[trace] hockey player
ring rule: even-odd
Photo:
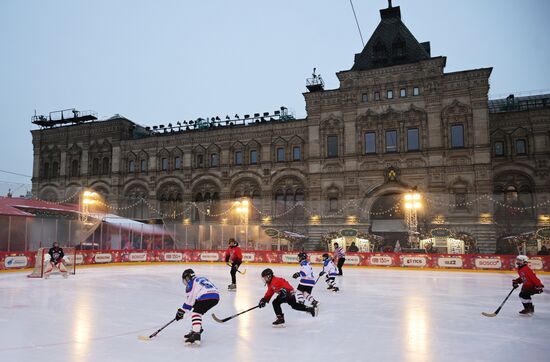
[[[314,274],[312,268],[310,264],[307,260],[308,257],[306,253],[302,251],[303,252],[298,253],[298,257],[299,263],[301,267],[300,271],[293,274],[294,279],[300,278],[299,284],[297,288],[296,297],[297,302],[304,304],[305,300],[311,303],[311,307],[315,307],[320,303],[311,296],[312,289],[315,284],[315,279]]]
[[[186,300],[182,307],[178,309],[175,318],[177,321],[181,320],[186,312],[191,312],[192,328],[190,332],[184,336],[186,344],[196,344],[200,346],[202,329],[202,315],[219,303],[219,294],[217,289],[214,284],[204,277],[196,277],[193,269],[186,269],[182,275],[182,281],[185,286],[186,296]]]
[[[273,271],[269,268],[262,271],[261,276],[267,286],[267,290],[263,298],[260,299],[258,307],[263,309],[270,300],[273,294],[277,293],[278,295],[273,301],[273,306],[277,319],[273,322],[273,326],[277,327],[284,326],[285,321],[281,306],[282,303],[288,303],[293,309],[310,313],[314,318],[318,313],[318,307],[307,307],[303,304],[297,302],[294,293],[293,287],[283,278],[277,277],[273,275]]]
[[[527,256],[523,255],[518,255],[516,258],[517,272],[518,270],[519,277],[513,280],[513,287],[516,288],[519,284],[523,284],[519,297],[524,307],[520,314],[526,316],[531,316],[534,312],[534,305],[532,304],[531,295],[542,293],[544,286],[534,273],[529,267],[528,264],[529,260]]]
[[[338,275],[336,267],[333,262],[328,253],[324,253],[322,256],[323,260],[323,269],[318,276],[326,275],[326,282],[328,286],[327,289],[336,292],[340,289],[336,286],[335,277]]]
[[[340,247],[338,243],[334,243],[334,257],[333,259],[337,261],[338,275],[342,276],[343,275],[342,268],[345,262],[345,253],[344,248]]]
[[[229,246],[225,253],[225,261],[227,265],[231,267],[230,273],[231,277],[231,283],[228,287],[228,290],[236,291],[236,277],[237,271],[242,262],[242,253],[241,249],[235,239],[230,238],[228,242]]]
[[[48,279],[54,267],[58,269],[62,274],[64,278],[68,278],[68,273],[63,263],[64,253],[62,249],[57,242],[54,242],[52,247],[49,249],[48,253],[50,257],[49,262],[44,272],[44,278]]]

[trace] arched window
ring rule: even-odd
[[[55,178],[59,176],[59,163],[55,161],[54,161],[52,165],[52,177]]]
[[[92,162],[92,175],[98,175],[99,173],[99,160],[98,158],[94,158]]]
[[[48,178],[50,177],[49,166],[49,162],[45,162],[44,164],[43,173],[43,177],[47,179]]]
[[[110,171],[109,159],[108,157],[104,157],[102,161],[102,174],[106,175],[110,173],[109,171]]]
[[[79,161],[77,160],[72,160],[71,165],[71,176],[74,177],[78,177],[79,175]]]

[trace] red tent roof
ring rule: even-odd
[[[65,212],[78,212],[78,205],[74,204],[61,204],[31,199],[20,198],[0,197],[0,215],[13,216],[34,216],[30,211],[31,209],[37,210]],[[28,209],[29,211],[24,211]]]

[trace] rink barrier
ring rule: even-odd
[[[367,267],[440,270],[507,271],[515,270],[515,255],[461,254],[415,254],[393,253],[347,253],[345,265]],[[77,265],[101,265],[116,264],[189,262],[187,263],[206,262],[224,262],[225,251],[219,250],[98,250],[77,251],[76,260]],[[243,251],[243,259],[244,263],[271,264],[294,264],[298,263],[297,252],[279,251]],[[36,252],[0,252],[0,271],[4,271],[33,268],[35,262]],[[530,256],[530,264],[532,269],[541,272],[550,272],[550,256]],[[308,252],[310,260],[313,264],[322,264],[322,252]]]

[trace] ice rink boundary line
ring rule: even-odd
[[[435,268],[407,267],[377,266],[344,265],[344,268],[356,268],[375,269],[398,270],[432,271],[455,272],[495,273],[500,274],[516,274],[517,270],[496,270],[474,269],[467,269]],[[189,264],[209,264],[226,265],[222,262],[196,261],[194,262],[129,262],[105,263],[77,265],[77,269],[82,268],[129,266],[160,265]],[[291,263],[259,263],[251,262],[249,263],[243,263],[243,268],[247,265],[264,266],[291,266],[296,265]],[[23,269],[11,269],[0,270],[0,273],[21,272],[30,271],[34,268],[25,268]],[[536,274],[546,275],[550,275],[550,272],[542,271],[536,271]],[[313,266],[318,266],[321,264],[313,264]]]

